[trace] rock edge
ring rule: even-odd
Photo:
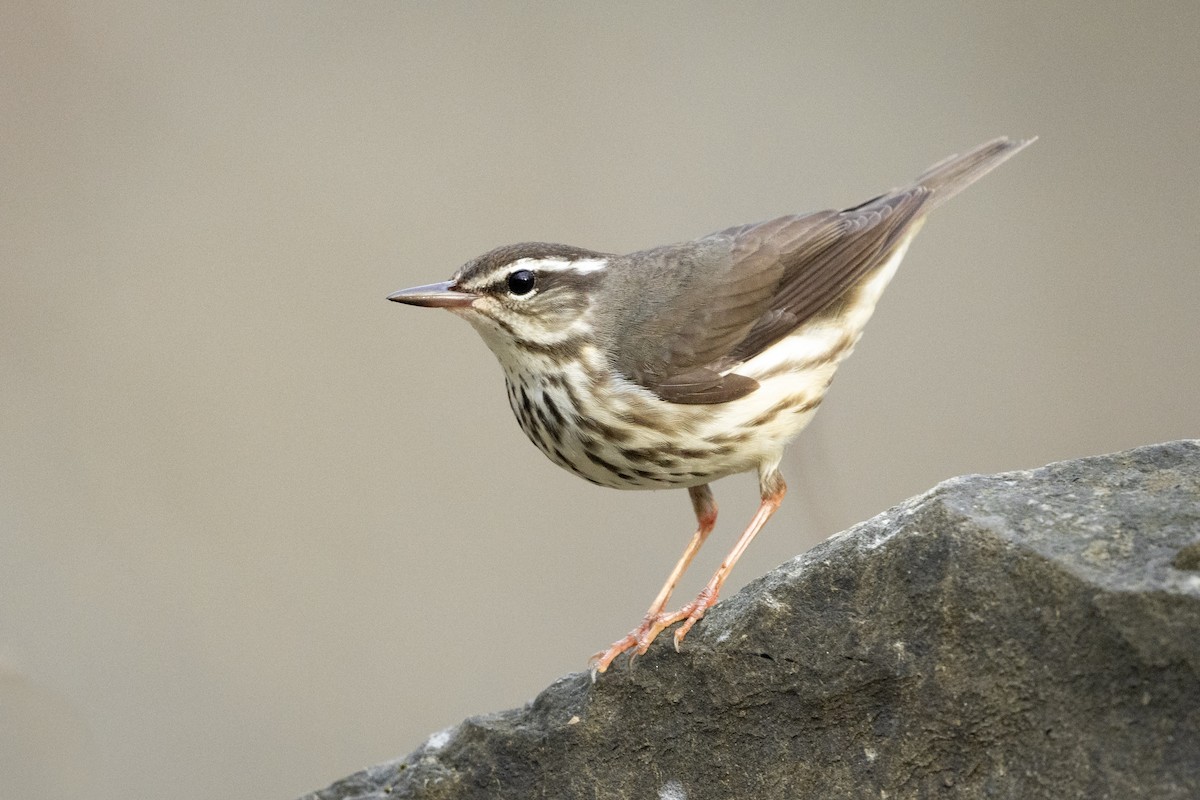
[[[560,678],[524,708],[467,719],[404,757],[357,773],[304,800],[367,798],[689,798],[1200,798],[1200,441],[1188,440],[1054,464],[1036,470],[954,478],[828,540],[769,573],[714,608],[689,636],[682,654],[659,642],[630,668],[621,660],[594,684],[585,672]]]

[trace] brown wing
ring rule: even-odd
[[[632,254],[608,269],[606,318],[614,365],[622,374],[673,402],[707,403],[722,402],[742,396],[757,387],[756,381],[739,376],[725,377],[709,368],[744,339],[767,309],[783,275],[783,265],[773,247],[765,240],[744,258],[735,259],[732,252],[733,238],[720,233],[695,241]]]
[[[758,382],[729,370],[760,353],[802,325],[832,308],[856,285],[882,264],[927,211],[962,190],[1031,142],[997,139],[931,167],[911,187],[883,195],[849,209],[783,217],[762,223],[731,228],[691,244],[650,251],[630,257],[632,267],[649,266],[650,282],[633,281],[641,300],[637,313],[627,314],[617,342],[617,368],[670,402],[697,404],[724,403],[755,391]]]
[[[726,370],[750,358],[832,304],[873,268],[914,214],[927,192],[918,188],[843,212],[828,211],[784,217],[758,224],[734,227],[692,243],[633,254],[630,264],[636,296],[616,302],[627,307],[615,337],[616,368],[669,402],[692,404],[725,403],[754,391],[759,385],[752,379]]]
[[[919,186],[896,194],[883,196],[858,207],[828,216],[819,227],[807,231],[781,248],[784,275],[767,309],[744,339],[730,350],[717,368],[723,369],[752,358],[799,327],[832,307],[853,287],[881,266],[917,218],[931,192]],[[738,238],[761,235],[755,227]]]
[[[835,304],[845,293],[883,263],[915,222],[1033,142],[1037,138],[1024,140],[993,139],[962,155],[950,156],[922,173],[911,187],[876,197],[857,206],[825,217],[821,226],[815,229],[808,222],[813,216],[798,218],[791,246],[781,242],[778,246],[785,264],[784,276],[767,310],[744,340],[738,343],[721,362],[710,366],[718,373],[751,358]],[[753,238],[764,235],[777,239],[787,235],[788,227],[777,220],[756,226],[745,226],[729,231],[736,237],[735,258],[739,247],[755,248]]]

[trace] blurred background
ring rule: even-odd
[[[450,315],[385,303],[391,290],[448,277],[459,264],[498,244],[536,238],[622,252],[698,236],[736,223],[863,201],[949,155],[1001,134],[1042,139],[944,208],[926,226],[818,416],[784,461],[790,498],[738,566],[727,593],[833,533],[956,474],[1032,468],[1049,462],[1199,434],[1200,162],[1200,3],[1160,3],[680,4],[384,3],[7,2],[0,43],[0,797],[133,797],[168,780],[172,798],[291,797],[408,750],[465,716],[519,705],[637,623],[693,529],[686,493],[600,490],[557,469],[523,438],[508,409],[499,368],[473,330]],[[753,475],[716,484],[723,518],[679,596],[698,590],[758,503]]]

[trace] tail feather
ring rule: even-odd
[[[918,177],[915,183],[929,189],[932,194],[922,212],[927,213],[951,198],[1036,140],[1037,136],[1022,140],[999,138],[985,143],[963,155],[953,155],[931,167]]]

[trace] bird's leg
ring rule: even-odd
[[[652,620],[661,614],[677,585],[693,559],[715,526],[718,510],[715,500],[708,485],[688,488],[697,521],[698,527],[671,573],[645,616],[645,621]]]
[[[786,484],[775,466],[760,473],[761,504],[754,517],[710,580],[693,601],[673,613],[661,615],[655,626],[654,634],[677,621],[684,620],[684,624],[674,633],[674,642],[677,651],[684,636],[704,615],[707,610],[716,603],[722,586],[734,566],[756,535],[780,506],[786,491]]]
[[[682,555],[647,612],[641,624],[624,637],[591,658],[590,662],[595,670],[603,673],[616,656],[637,645],[639,655],[644,653],[663,626],[658,624],[666,604],[682,576],[714,527],[719,509],[707,484],[688,489],[697,520],[698,526]]]

